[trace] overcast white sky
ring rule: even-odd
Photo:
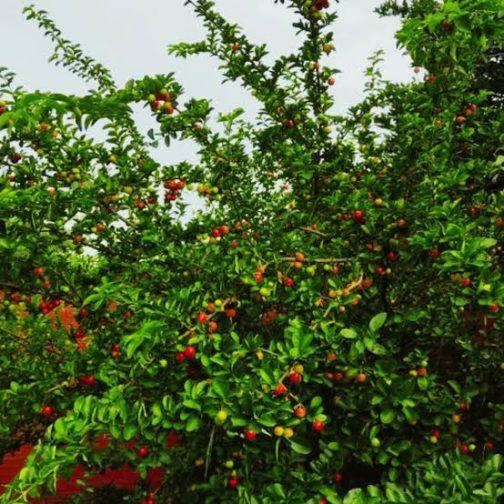
[[[257,102],[233,82],[222,86],[217,61],[203,56],[181,60],[167,54],[167,46],[175,42],[200,40],[205,37],[201,22],[189,6],[184,8],[184,0],[36,0],[31,2],[23,0],[2,0],[2,38],[0,56],[0,66],[7,66],[17,73],[19,84],[30,90],[36,89],[81,94],[91,87],[60,67],[55,67],[47,62],[52,50],[50,41],[45,39],[35,23],[26,21],[21,12],[23,7],[31,3],[48,11],[67,39],[81,43],[84,52],[110,68],[119,85],[132,78],[150,74],[175,72],[177,80],[184,86],[187,98],[191,96],[212,98],[214,106],[218,111],[225,112],[239,106],[254,111],[257,107]],[[337,9],[340,17],[334,27],[336,51],[325,61],[343,71],[332,89],[336,99],[335,113],[343,113],[349,106],[361,100],[364,80],[363,73],[368,64],[367,58],[376,50],[383,49],[386,55],[382,68],[385,77],[395,81],[409,81],[412,77],[411,61],[395,47],[394,33],[399,26],[398,18],[380,18],[372,12],[381,0],[342,0],[338,5],[333,0],[330,7]],[[299,46],[292,24],[293,18],[291,10],[270,0],[215,0],[216,6],[230,21],[238,23],[253,42],[268,44],[272,57],[291,52]],[[146,130],[154,124],[146,112],[140,116],[141,129]],[[184,159],[190,152],[184,148],[175,155]]]

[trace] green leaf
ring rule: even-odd
[[[227,399],[229,394],[229,390],[226,382],[222,379],[213,379],[211,385],[212,391],[216,393],[217,395],[223,399]]]
[[[297,453],[306,455],[307,454],[311,453],[311,446],[302,444],[289,440],[292,450],[296,452]]]
[[[385,424],[389,424],[393,422],[395,418],[395,414],[394,410],[390,409],[384,409],[380,414],[380,418],[381,422]]]
[[[373,317],[369,323],[369,329],[373,332],[375,332],[379,330],[385,323],[387,319],[387,313],[383,312],[381,312]]]
[[[363,490],[359,488],[357,488],[349,491],[343,500],[343,504],[366,504],[365,497]]]
[[[196,411],[201,411],[201,407],[199,403],[193,400],[189,399],[183,401],[183,405],[188,408],[198,410]]]
[[[353,329],[349,328],[345,328],[341,330],[339,334],[344,338],[349,339],[355,339],[357,336],[357,332]]]
[[[124,427],[123,433],[123,437],[126,441],[130,440],[136,435],[137,431],[137,426],[132,424],[129,424]]]
[[[186,422],[185,429],[186,431],[191,432],[199,430],[201,423],[201,421],[199,417],[195,415],[191,415],[187,420]]]

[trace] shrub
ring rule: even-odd
[[[118,88],[107,70],[65,39],[44,11],[25,9],[55,43],[54,59],[85,79],[95,81],[96,88],[83,97],[27,91],[14,86],[14,76],[5,70],[1,74],[1,129],[0,255],[1,406],[0,449],[4,453],[24,442],[39,443],[24,468],[5,493],[2,502],[22,502],[55,489],[56,478],[70,474],[77,463],[91,474],[127,461],[145,477],[149,469],[163,467],[166,479],[153,497],[145,484],[128,498],[132,502],[243,502],[248,503],[497,502],[503,491],[500,450],[504,431],[502,328],[503,282],[502,112],[481,76],[493,50],[502,46],[502,2],[492,0],[389,2],[380,11],[404,17],[397,39],[424,77],[403,85],[384,81],[379,73],[380,52],[370,60],[366,98],[343,117],[332,115],[331,78],[338,70],[324,66],[322,57],[333,50],[330,27],[337,17],[329,1],[279,1],[296,11],[302,44],[298,52],[265,64],[266,47],[253,45],[237,27],[227,22],[208,0],[189,1],[209,32],[205,41],[173,45],[169,52],[184,57],[207,52],[220,60],[225,79],[239,82],[263,104],[256,120],[245,120],[242,109],[215,116],[208,99],[187,99],[173,75],[146,76]],[[166,166],[155,161],[149,149],[176,139],[197,142],[199,160]],[[158,125],[145,136],[136,127],[131,106],[137,102],[149,107]],[[105,140],[94,139],[88,129],[102,124]]]

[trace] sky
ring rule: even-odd
[[[33,2],[37,8],[46,10],[67,39],[80,43],[84,53],[94,58],[109,68],[119,86],[130,79],[152,74],[174,72],[177,80],[184,86],[186,97],[211,98],[215,109],[225,113],[237,107],[245,108],[250,118],[258,107],[257,101],[235,83],[222,84],[217,61],[207,56],[198,56],[183,60],[167,54],[167,45],[183,41],[196,41],[205,38],[202,23],[189,6],[184,6],[184,0],[34,0],[2,0],[2,38],[0,56],[0,65],[17,72],[16,83],[27,89],[75,94],[84,94],[91,86],[64,69],[47,63],[52,51],[51,43],[33,21],[26,21],[22,13],[23,7]],[[331,8],[336,7],[340,17],[334,26],[336,50],[324,62],[341,70],[331,91],[336,99],[334,113],[341,114],[363,97],[364,73],[369,57],[378,49],[385,50],[385,60],[381,67],[385,78],[395,81],[408,82],[412,77],[411,60],[396,48],[394,33],[400,25],[397,18],[381,18],[372,10],[380,4],[380,0],[342,0],[337,4],[331,0]],[[215,0],[216,7],[228,20],[241,26],[251,42],[268,45],[271,59],[294,51],[300,44],[291,25],[294,18],[291,10],[271,0]],[[170,153],[170,162],[194,159],[194,145],[176,146]],[[137,112],[140,129],[145,132],[155,124],[148,110]]]

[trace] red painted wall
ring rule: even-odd
[[[113,485],[125,489],[132,489],[139,480],[139,475],[130,469],[125,465],[122,469],[108,470],[103,474],[94,476],[88,480],[90,484],[94,486],[105,485]],[[0,496],[3,492],[4,486],[12,480],[21,469],[32,448],[31,446],[25,445],[17,453],[6,455],[0,464]],[[44,504],[52,504],[79,492],[80,488],[76,482],[84,473],[84,469],[78,466],[70,480],[59,480],[57,486],[57,495],[52,497],[47,497],[43,499],[33,500],[33,503]],[[163,479],[163,470],[153,470],[149,472],[149,482],[153,488],[159,487]]]

